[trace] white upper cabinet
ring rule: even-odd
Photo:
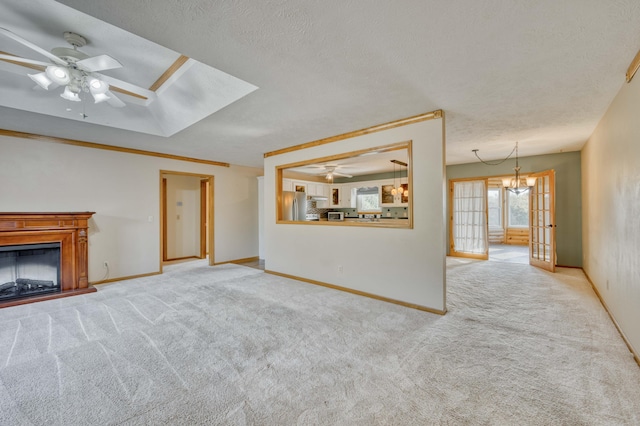
[[[329,185],[329,207],[338,208],[342,207],[343,185],[339,184]]]
[[[392,179],[336,184],[326,184],[318,182],[295,180],[285,178],[283,181],[283,191],[304,191],[308,196],[327,197],[326,201],[317,201],[317,208],[356,208],[356,200],[355,191],[361,187],[378,187],[380,196],[380,207],[404,207],[408,206],[408,196],[400,193],[392,194],[392,189],[397,187],[400,182]],[[404,190],[408,190],[408,184],[403,181],[402,186]]]
[[[400,181],[388,180],[379,181],[381,202],[380,203],[382,207],[404,207],[408,206],[408,195],[403,192],[408,191],[408,185],[406,182],[401,184],[403,191],[398,193],[397,188],[400,184]],[[393,191],[395,187],[396,191]]]

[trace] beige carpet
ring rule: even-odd
[[[202,261],[170,266],[165,275],[100,286],[98,293],[0,310],[0,425],[192,425],[196,424],[309,425],[442,424],[459,425],[640,424],[640,371],[580,271],[562,268],[554,275],[525,265],[448,259],[448,315],[439,316],[270,275],[258,270],[235,265],[209,267]]]

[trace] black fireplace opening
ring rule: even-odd
[[[29,244],[5,246],[0,246],[0,301],[22,298],[45,294],[61,292],[60,267],[61,248],[60,243],[44,243],[42,244]]]

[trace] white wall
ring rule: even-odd
[[[640,73],[628,84],[624,84],[582,151],[583,248],[583,267],[597,288],[608,308],[638,355],[640,348]]]
[[[257,176],[263,173],[261,169],[233,166],[229,168],[174,160],[0,136],[0,211],[9,212],[95,211],[89,233],[89,281],[98,281],[104,278],[103,260],[110,263],[110,278],[157,272],[160,264],[160,227],[159,220],[160,170],[165,170],[214,175],[215,230],[214,261],[219,262],[258,256]]]
[[[200,195],[201,189],[200,178],[195,176],[175,175],[167,174],[165,177],[167,181],[167,234],[165,243],[167,247],[167,257],[171,259],[200,256]]]
[[[445,309],[445,284],[444,175],[443,119],[435,119],[306,149],[266,158],[264,183],[265,197],[265,269],[361,291],[441,311]],[[413,195],[414,229],[400,229],[336,226],[317,226],[301,224],[276,224],[275,185],[275,166],[378,146],[413,140]],[[343,273],[339,272],[339,266],[343,266]]]

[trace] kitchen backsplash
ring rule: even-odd
[[[317,201],[307,200],[307,214],[318,214],[320,219],[324,218],[325,220],[327,217],[327,212],[332,211],[338,211],[353,210],[353,217],[357,217],[357,214],[354,209],[346,209],[324,208],[317,208]],[[344,214],[347,216],[347,213]]]
[[[339,211],[344,212],[345,218],[358,218],[357,209],[353,208],[317,208],[317,201],[307,200],[307,214],[318,214],[320,218],[327,218],[327,212],[334,211]],[[395,218],[404,218],[408,217],[408,211],[407,207],[382,207],[382,217]]]

